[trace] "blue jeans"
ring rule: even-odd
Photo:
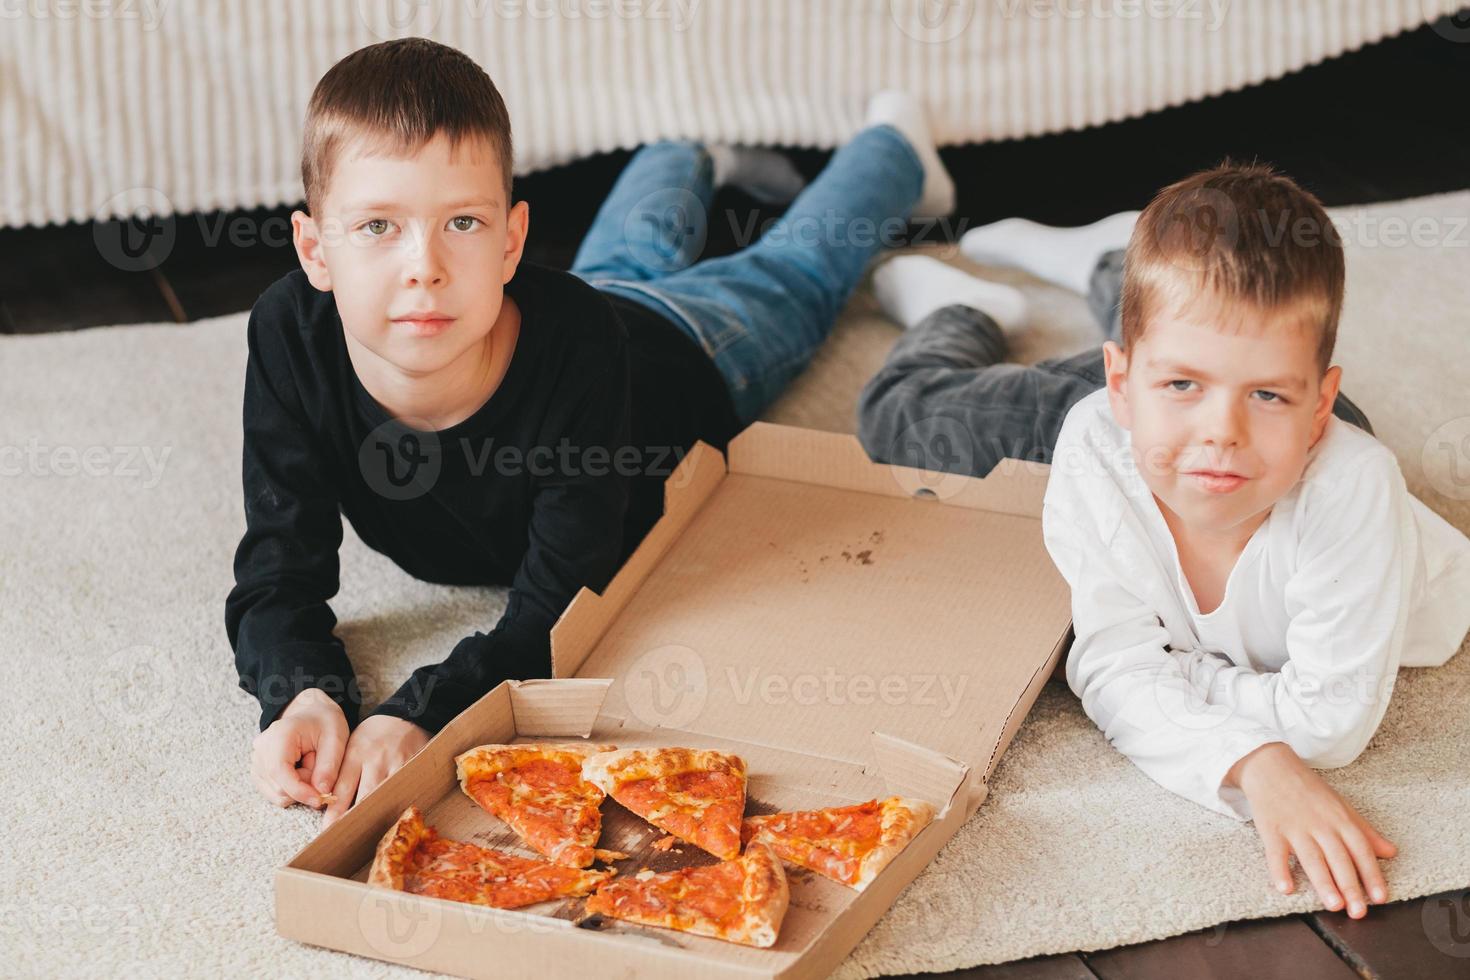
[[[867,128],[834,154],[825,169],[752,244],[731,255],[701,261],[714,191],[711,158],[700,144],[665,141],[643,147],[623,171],[581,245],[571,271],[599,289],[644,304],[683,328],[709,355],[727,383],[741,424],[755,420],[807,363],[826,337],[869,262],[886,244],[893,244],[906,232],[908,215],[919,197],[923,179],[921,163],[909,143],[894,128],[886,125]]]
[[[1030,365],[1007,363],[1008,344],[1000,328],[987,314],[964,305],[944,306],[904,332],[890,352],[885,363],[859,394],[858,436],[872,460],[930,470],[984,477],[1005,457],[1049,463],[1063,422],[1074,403],[1106,385],[1102,347],[1094,347],[1072,356],[1049,358]],[[1093,270],[1087,302],[1106,339],[1118,341],[1124,251],[1104,253]],[[1372,434],[1373,428],[1362,410],[1339,391],[1333,407],[1334,414]]]

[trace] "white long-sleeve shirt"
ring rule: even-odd
[[[1362,752],[1384,715],[1399,666],[1439,666],[1455,653],[1470,626],[1470,539],[1409,493],[1393,453],[1365,431],[1333,417],[1311,451],[1301,480],[1274,505],[1237,560],[1218,608],[1202,615],[1182,569],[1173,537],[1131,454],[1131,433],[1116,423],[1103,388],[1072,406],[1059,435],[1044,503],[1043,532],[1050,555],[1071,588],[1075,638],[1067,662],[1067,682],[1109,741],[1163,787],[1226,815],[1250,820],[1250,807],[1240,789],[1220,784],[1235,762],[1263,743],[1284,740],[1309,764],[1322,769],[1345,765]]]

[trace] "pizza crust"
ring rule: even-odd
[[[367,880],[369,886],[403,891],[406,867],[408,858],[424,839],[427,833],[427,827],[421,811],[411,804],[384,835],[377,847]]]
[[[591,755],[610,752],[616,749],[615,745],[584,742],[557,743],[485,744],[466,751],[455,757],[456,771],[462,789],[466,789],[469,782],[476,779],[491,778],[500,772],[520,764],[528,757],[545,757],[563,754],[583,759]]]
[[[881,833],[879,843],[863,858],[857,878],[852,887],[859,892],[865,889],[877,876],[933,818],[936,808],[926,801],[900,797],[891,797],[882,801]]]
[[[740,860],[746,864],[747,876],[742,896],[746,911],[741,926],[723,938],[763,948],[774,945],[789,904],[789,887],[781,861],[770,847],[764,844],[757,843],[747,848]]]

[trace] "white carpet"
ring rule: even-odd
[[[423,35],[462,49],[490,72],[511,110],[520,173],[662,138],[833,147],[859,129],[867,97],[885,88],[908,88],[932,107],[935,137],[943,144],[1009,139],[1099,125],[1256,84],[1422,25],[1456,9],[1463,0],[866,0],[181,0],[89,0],[82,4],[10,0],[0,33],[0,226],[78,221],[146,211],[156,215],[291,204],[301,198],[298,137],[314,84],[337,59],[389,36]]]
[[[7,753],[0,769],[6,817],[0,885],[0,926],[8,976],[180,974],[414,976],[413,972],[278,939],[272,923],[271,873],[315,834],[318,816],[301,808],[281,812],[256,798],[246,768],[257,708],[237,688],[221,619],[233,549],[243,525],[238,486],[244,315],[180,326],[143,326],[0,340],[0,668]],[[1003,761],[989,800],[840,969],[841,977],[942,969],[1154,939],[1236,918],[1277,915],[1316,907],[1307,890],[1287,899],[1270,892],[1254,830],[1167,795],[1109,748],[1064,687],[1049,685]],[[1348,390],[1399,455],[1412,489],[1464,529],[1470,525],[1470,455],[1453,458],[1429,433],[1464,437],[1470,417],[1464,370],[1470,351],[1463,313],[1470,192],[1350,212],[1379,244],[1349,228],[1349,299],[1339,348]],[[1461,654],[1442,669],[1406,671],[1378,737],[1361,761],[1328,776],[1402,851],[1387,869],[1395,898],[1423,895],[1470,884],[1470,657]],[[416,584],[346,532],[340,630],[361,673],[382,692],[500,612],[500,593]],[[854,394],[898,333],[860,295],[815,366],[771,414],[773,420],[851,431]],[[1043,321],[1016,355],[1023,360],[1074,350],[1096,338],[1079,298],[1026,282]],[[1420,244],[1386,245],[1386,218],[1420,219]]]

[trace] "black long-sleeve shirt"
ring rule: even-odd
[[[394,420],[366,391],[351,366],[334,297],[313,287],[298,269],[264,291],[250,315],[244,401],[243,487],[247,528],[236,553],[225,619],[242,687],[259,698],[264,730],[299,691],[316,686],[335,699],[355,727],[363,698],[327,601],[338,592],[342,514],[364,541],[419,579],[446,584],[509,584],[506,610],[493,629],[460,639],[443,662],[421,667],[377,709],[436,731],[502,680],[550,676],[550,628],[581,586],[600,592],[662,512],[663,479],[699,438],[723,450],[738,426],[727,388],[706,352],[681,329],[645,306],[594,289],[572,275],[525,263],[505,289],[521,310],[520,336],[503,379],[488,401],[469,418],[444,430],[420,432]]]

